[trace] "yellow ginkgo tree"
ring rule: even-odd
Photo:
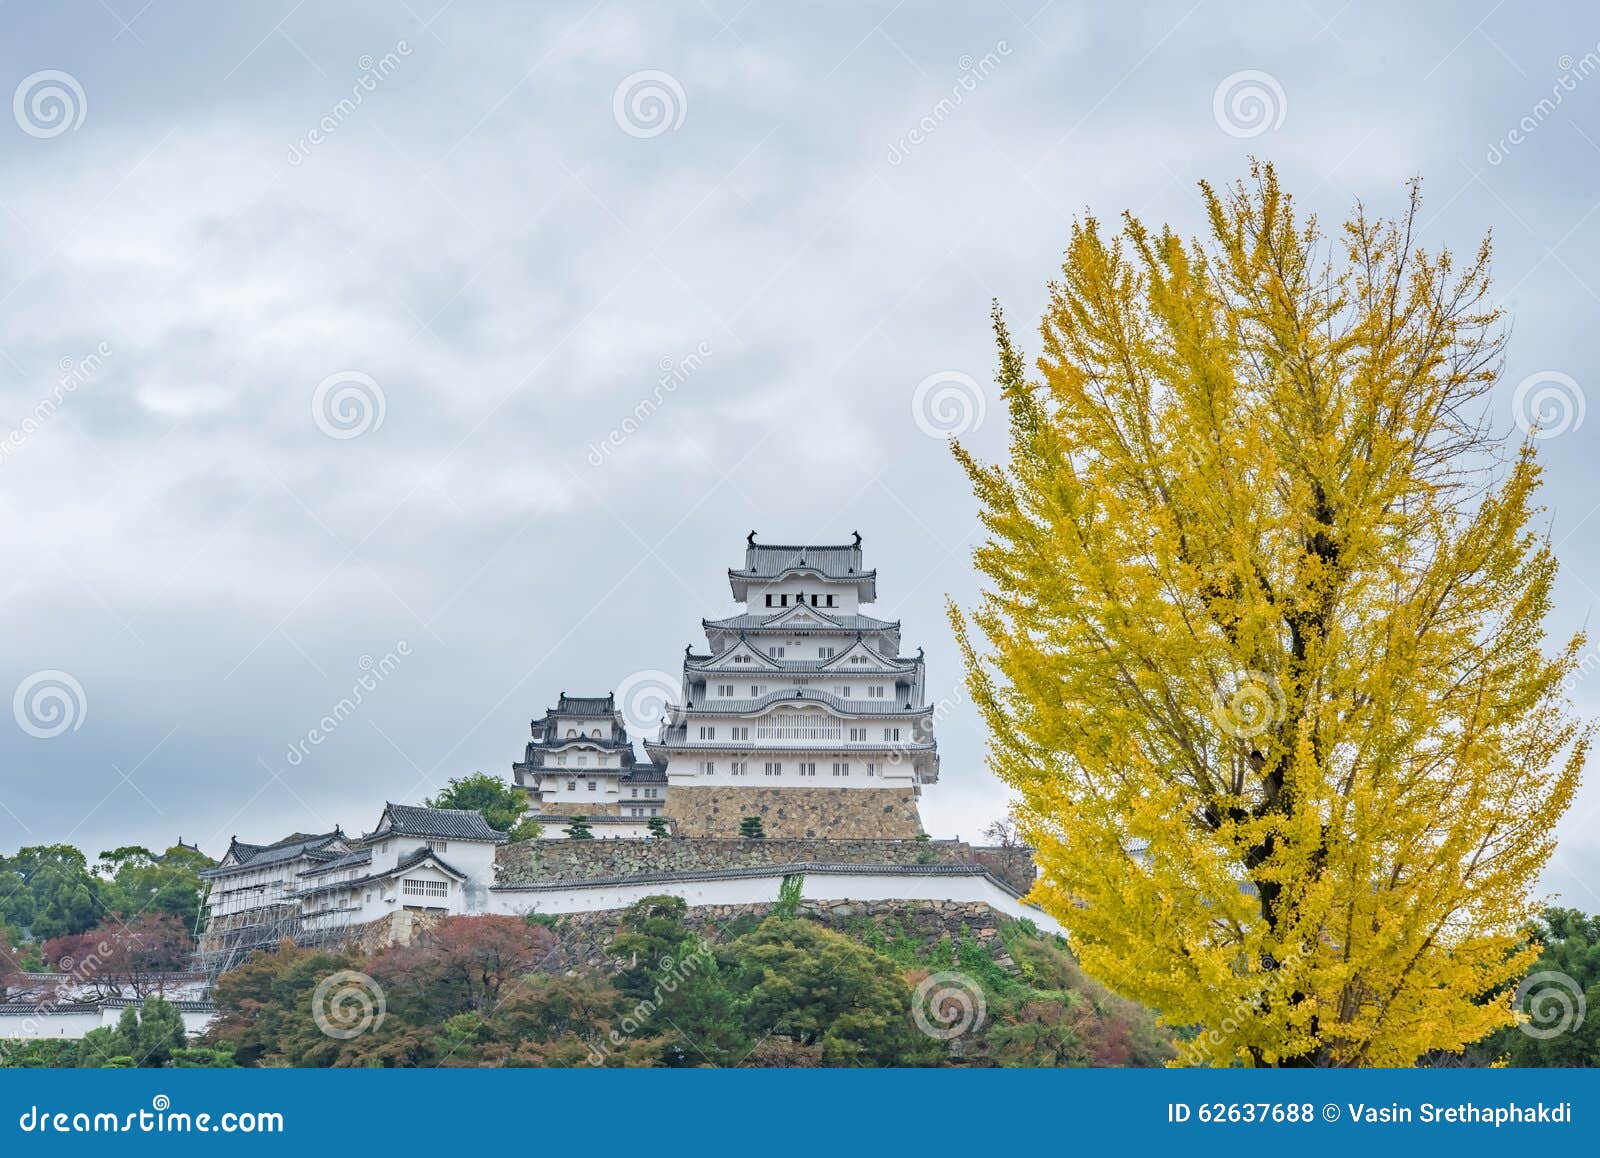
[[[1417,243],[1417,187],[1398,220],[1373,220],[1359,206],[1335,237],[1296,213],[1271,166],[1254,167],[1249,181],[1220,190],[1202,184],[1209,236],[1192,242],[1129,217],[1112,233],[1090,218],[1076,225],[1041,328],[1042,352],[1031,375],[997,308],[999,374],[1012,428],[1008,461],[988,465],[955,448],[973,483],[988,536],[975,555],[987,592],[970,616],[952,607],[974,698],[992,731],[991,766],[1018,793],[1017,818],[1042,870],[1032,898],[1063,922],[1087,972],[1194,1033],[1183,1059],[1213,1065],[1408,1065],[1429,1052],[1457,1050],[1514,1021],[1511,992],[1536,955],[1519,931],[1533,910],[1532,886],[1577,786],[1590,732],[1567,713],[1566,682],[1575,675],[1582,638],[1545,648],[1556,559],[1534,526],[1539,472],[1530,440],[1509,444],[1492,433],[1487,395],[1500,373],[1505,328],[1490,296],[1488,241],[1465,263]]]

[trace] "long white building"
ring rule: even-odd
[[[734,600],[745,607],[733,617],[702,620],[708,650],[685,654],[680,700],[646,751],[664,769],[672,798],[667,811],[684,835],[733,835],[744,816],[759,816],[768,835],[912,837],[921,832],[915,804],[922,785],[936,782],[939,764],[922,654],[902,656],[900,624],[862,613],[877,598],[876,571],[864,568],[860,535],[844,545],[774,545],[757,543],[754,531],[747,539],[744,566],[727,572]]]
[[[436,916],[485,912],[494,878],[495,849],[508,837],[489,827],[480,812],[387,804],[372,831],[354,839],[340,830],[309,836],[299,833],[264,846],[233,840],[217,865],[200,873],[207,886],[205,927],[197,950],[201,968],[213,975],[243,962],[253,950],[274,947],[287,937],[302,945],[340,942],[350,930],[396,915]]]

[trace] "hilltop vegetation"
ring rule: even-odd
[[[622,913],[609,953],[619,967],[555,974],[540,967],[556,953],[557,936],[544,924],[503,917],[448,918],[415,945],[358,956],[286,947],[225,976],[216,991],[221,1013],[207,1040],[245,1065],[348,1066],[736,1066],[1155,1065],[1173,1056],[1173,1049],[1148,1012],[1110,995],[1081,976],[1064,947],[1020,923],[1009,927],[1006,946],[1020,973],[1014,977],[974,944],[944,945],[927,952],[875,925],[847,935],[797,915],[735,921],[711,941],[688,929],[682,900],[657,896]]]

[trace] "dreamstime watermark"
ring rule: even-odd
[[[0,465],[52,419],[66,399],[95,375],[112,355],[113,351],[109,344],[102,340],[89,354],[79,358],[63,357],[58,364],[58,378],[48,394],[37,401],[23,420],[0,440]]]
[[[959,74],[951,87],[949,95],[942,97],[908,130],[890,145],[886,159],[891,166],[897,166],[909,157],[912,150],[929,139],[935,131],[952,116],[970,94],[999,67],[1002,59],[1012,54],[1007,40],[999,40],[991,51],[976,60],[968,53],[958,59]]]
[[[311,414],[319,430],[328,437],[340,440],[353,439],[381,428],[386,414],[386,396],[376,380],[362,371],[345,370],[326,376],[314,389],[311,401]]]
[[[952,439],[978,429],[986,418],[987,400],[981,387],[970,375],[954,370],[946,370],[929,375],[916,385],[911,398],[911,413],[916,424],[923,433],[933,438]]]
[[[1514,422],[1523,433],[1537,440],[1549,439],[1580,428],[1586,415],[1586,398],[1582,387],[1570,376],[1559,371],[1543,370],[1523,378],[1514,389],[1512,404]]]
[[[1280,127],[1286,118],[1288,100],[1281,84],[1272,74],[1260,70],[1250,69],[1235,72],[1224,78],[1214,90],[1212,109],[1215,122],[1227,135],[1242,139],[1253,138]]]
[[[25,1048],[30,1041],[39,1038],[50,1017],[62,1012],[71,1012],[83,1003],[76,997],[83,989],[95,983],[113,952],[111,945],[102,939],[83,957],[64,956],[50,964],[60,976],[47,989],[43,1000],[32,1006],[30,1013],[17,1025],[10,1027],[16,1031],[10,1037],[0,1040],[0,1059],[14,1049]]]
[[[687,110],[687,95],[681,83],[670,73],[653,69],[634,72],[623,79],[614,91],[612,103],[613,116],[617,126],[630,136],[641,139],[653,138],[678,129],[684,122]]]
[[[1572,976],[1558,971],[1543,971],[1526,977],[1515,991],[1514,1006],[1518,1011],[1525,1011],[1527,1017],[1518,1019],[1518,1029],[1529,1037],[1546,1040],[1577,1029],[1582,1025],[1586,1015],[1586,1001],[1583,989]]]
[[[35,138],[50,139],[81,127],[87,115],[87,97],[81,83],[71,74],[60,70],[48,69],[35,72],[24,78],[14,90],[13,103],[14,121],[23,132]]]
[[[1567,94],[1575,92],[1581,82],[1600,70],[1600,43],[1575,61],[1571,54],[1562,54],[1556,62],[1559,73],[1552,85],[1549,96],[1541,98],[1520,119],[1487,149],[1486,160],[1493,167],[1503,163],[1514,149],[1529,139],[1556,111],[1563,103]]]
[[[338,129],[352,117],[368,95],[376,91],[380,84],[398,69],[403,59],[411,55],[412,50],[407,41],[401,38],[393,49],[376,59],[369,54],[362,55],[357,62],[359,73],[351,88],[351,95],[336,102],[307,133],[291,143],[287,155],[288,164],[297,167],[309,157],[311,150],[330,138]]]
[[[23,679],[16,688],[13,699],[13,713],[15,721],[24,732],[37,739],[50,739],[81,728],[87,714],[87,699],[81,683],[68,672],[52,669],[35,672]]]
[[[694,974],[711,965],[715,957],[711,943],[702,937],[696,937],[693,947],[689,952],[679,957],[665,956],[658,963],[653,975],[653,986],[650,996],[641,999],[625,1013],[618,1025],[609,1031],[606,1039],[598,1045],[589,1044],[587,1062],[594,1067],[603,1066],[614,1050],[648,1024],[661,1007],[664,996],[672,994]]]
[[[912,1015],[918,1029],[928,1037],[946,1042],[981,1029],[987,1018],[986,999],[981,985],[969,975],[955,971],[943,971],[931,974],[918,985],[913,996]]]
[[[323,1034],[337,1040],[351,1040],[379,1027],[386,1016],[386,996],[382,987],[372,976],[353,970],[341,970],[324,977],[313,992],[311,1005],[313,1020]]]
[[[671,707],[676,706],[680,697],[681,682],[678,678],[667,672],[656,669],[646,669],[631,674],[622,681],[616,693],[618,707],[629,730],[650,734],[661,725]]]
[[[1254,671],[1242,671],[1233,674],[1224,686],[1214,692],[1211,716],[1213,720],[1224,733],[1240,739],[1251,739],[1265,733],[1283,720],[1287,711],[1286,697],[1280,683],[1270,674]]]
[[[619,426],[612,429],[600,441],[590,444],[587,460],[592,467],[601,467],[611,454],[644,426],[661,408],[670,397],[700,369],[713,352],[709,343],[701,340],[688,355],[675,359],[670,356],[663,356],[658,363],[659,376],[649,395],[641,399]]]
[[[304,738],[293,743],[286,750],[286,762],[292,766],[297,766],[304,762],[311,750],[325,741],[365,703],[367,695],[375,691],[380,684],[397,670],[403,658],[412,654],[408,640],[399,640],[393,649],[376,661],[369,655],[363,655],[358,662],[360,673],[354,682],[349,695],[340,699],[306,734]]]
[[[1179,1051],[1182,1064],[1192,1067],[1212,1064],[1216,1049],[1226,1044],[1237,1031],[1266,1009],[1273,998],[1294,975],[1294,968],[1300,964],[1304,956],[1302,951],[1297,950],[1282,959],[1273,962],[1270,968],[1265,971],[1265,980],[1249,994],[1241,998],[1215,1027],[1182,1044]]]

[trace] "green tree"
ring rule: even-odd
[[[1542,953],[1517,991],[1516,1005],[1524,1024],[1498,1032],[1488,1043],[1490,1057],[1505,1056],[1512,1065],[1527,1067],[1600,1067],[1600,918],[1573,909],[1549,908],[1531,930],[1532,938],[1542,945]]]
[[[527,794],[507,781],[481,772],[451,779],[438,795],[423,802],[429,807],[473,810],[481,812],[492,829],[509,834],[513,840],[535,839],[540,833],[540,824],[524,817],[531,803]]]
[[[916,1030],[911,1011],[911,990],[893,962],[850,938],[811,921],[769,918],[751,933],[730,946],[739,967],[738,982],[749,1031],[791,1038],[803,1045],[821,1044],[824,1064],[840,1066],[933,1065],[943,1057],[942,1047]]]
[[[593,832],[588,823],[588,816],[578,815],[571,817],[566,829],[567,834],[570,839],[579,840],[593,839]]]
[[[204,894],[204,883],[198,874],[215,863],[197,849],[182,845],[175,845],[158,855],[141,846],[127,846],[99,853],[98,872],[110,879],[103,891],[107,907],[127,917],[146,912],[168,913],[180,919],[187,930],[198,928]]]
[[[364,962],[348,956],[286,944],[274,952],[259,952],[243,965],[220,975],[214,992],[219,1016],[206,1031],[204,1045],[215,1048],[230,1048],[241,1066],[329,1066],[335,1064],[345,1043],[322,1032],[315,1019],[313,997],[321,981],[341,971],[359,970]]]
[[[12,858],[0,858],[0,920],[15,929],[24,929],[36,941],[81,932],[97,924],[107,914],[106,883],[91,872],[84,854],[68,844],[24,847]]]
[[[181,1013],[175,1005],[159,997],[150,997],[137,1006],[124,1007],[116,1026],[91,1030],[84,1036],[79,1052],[78,1065],[85,1068],[160,1068],[172,1064],[175,1055],[186,1048],[186,1035]]]
[[[650,817],[647,823],[647,828],[652,838],[665,839],[670,835],[666,819],[658,814]]]
[[[687,904],[681,897],[655,896],[642,899],[624,912],[611,948],[614,955],[626,957],[630,963],[617,977],[616,986],[627,1003],[625,1015],[643,1034],[658,1036],[660,1062],[671,1067],[736,1065],[747,1056],[752,1045],[726,964],[707,940],[686,926]]]
[[[764,839],[765,835],[763,823],[759,816],[746,816],[741,819],[739,828],[740,836],[745,839]]]

